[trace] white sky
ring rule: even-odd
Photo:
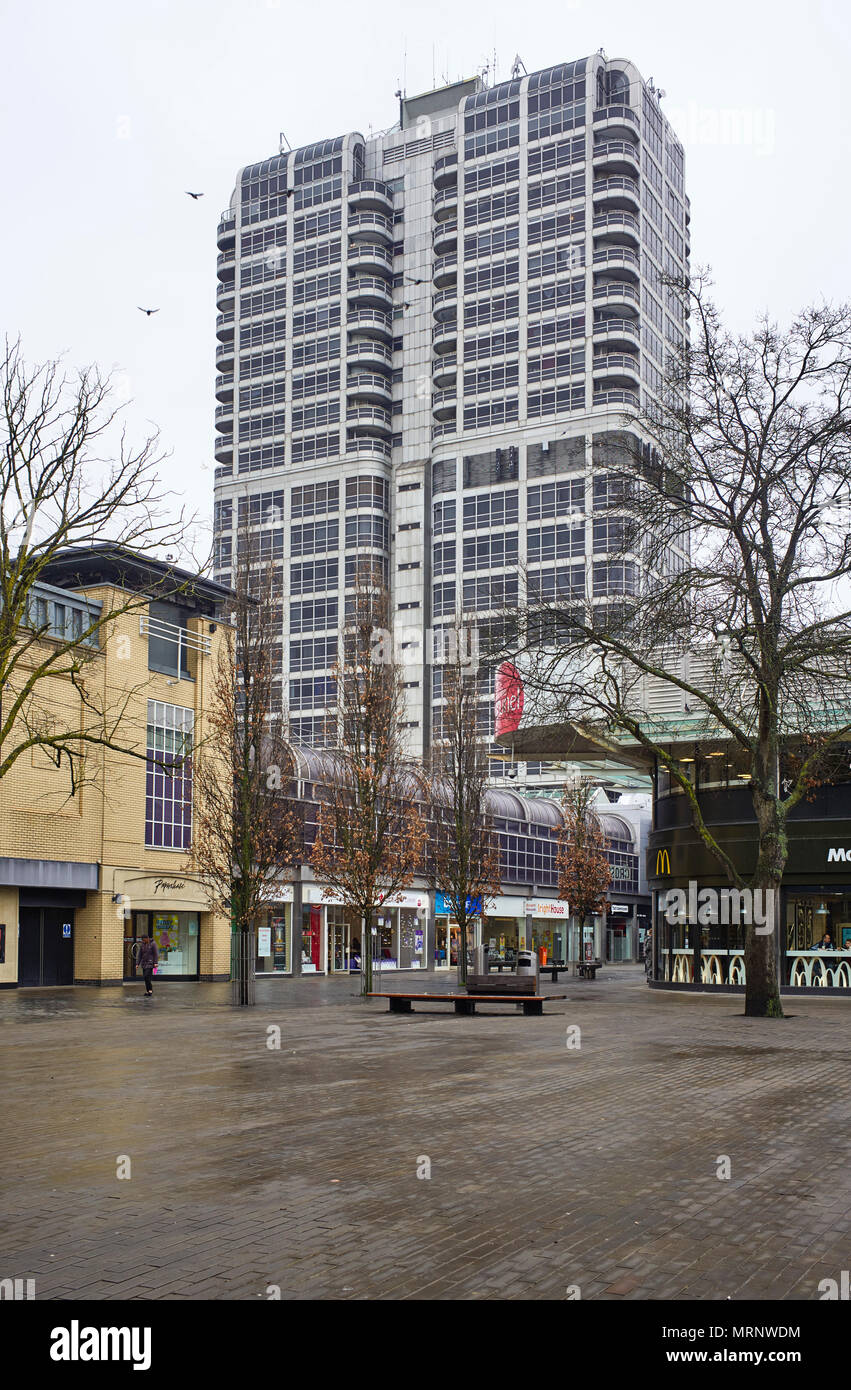
[[[92,361],[120,371],[131,433],[138,437],[154,422],[172,456],[166,480],[208,519],[212,511],[216,225],[239,167],[275,154],[282,129],[293,147],[350,130],[388,129],[398,114],[394,91],[403,79],[409,96],[476,71],[497,54],[499,80],[507,79],[516,52],[531,71],[604,49],[609,57],[629,58],[668,93],[662,103],[686,147],[686,188],[692,203],[692,265],[712,264],[719,301],[731,326],[744,329],[765,307],[782,319],[813,299],[849,297],[849,116],[851,7],[846,0],[715,0],[702,6],[677,0],[541,0],[529,9],[511,0],[444,0],[416,7],[376,0],[369,4],[244,0],[2,0],[0,125],[6,194],[0,226],[4,331],[22,335],[26,357],[35,361],[65,353],[71,366]],[[138,312],[137,304],[161,309],[150,319]],[[185,196],[186,188],[205,193],[197,203]]]

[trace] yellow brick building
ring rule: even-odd
[[[36,747],[22,755],[0,782],[0,987],[76,984],[119,985],[137,978],[135,960],[141,935],[152,934],[160,949],[159,979],[226,980],[229,974],[230,925],[213,911],[192,857],[192,764],[183,756],[206,757],[204,742],[215,667],[225,630],[218,614],[229,592],[217,584],[105,545],[63,552],[51,565],[32,595],[44,646],[92,625],[95,618],[134,605],[109,622],[82,668],[79,691],[68,676],[39,679],[28,716],[50,730],[95,728],[103,712],[117,722],[117,741],[142,757],[93,745],[87,753],[83,783],[72,791],[68,765]]]

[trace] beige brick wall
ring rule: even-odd
[[[100,652],[88,663],[84,677],[87,693],[116,719],[120,713],[119,736],[128,753],[95,747],[87,756],[87,782],[71,797],[67,766],[56,766],[42,750],[26,753],[0,782],[0,856],[100,863],[102,892],[89,894],[87,908],[77,909],[75,933],[75,979],[121,979],[123,972],[123,924],[112,901],[112,868],[133,869],[170,878],[192,870],[192,859],[182,850],[151,849],[145,846],[145,753],[148,698],[193,710],[196,747],[205,735],[204,707],[210,697],[216,661],[226,629],[204,617],[190,620],[189,630],[211,638],[211,654],[189,653],[190,668],[194,679],[175,679],[148,669],[148,636],[140,632],[140,617],[146,608],[118,616]],[[83,705],[66,678],[40,682],[37,697],[41,714],[71,729],[86,718]],[[201,974],[227,974],[229,967],[229,922],[206,912],[200,922]],[[7,933],[7,966],[0,966],[0,983],[14,976],[18,945]],[[87,592],[109,609],[122,601],[119,591],[98,587]],[[14,923],[17,937],[17,894],[15,890]]]
[[[18,909],[18,892],[17,888],[0,887],[0,921],[6,926],[5,943],[5,962],[0,965],[0,986],[14,982],[17,978]]]

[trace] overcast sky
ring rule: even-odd
[[[212,504],[216,223],[230,199],[237,168],[277,153],[280,130],[294,147],[356,128],[367,135],[393,125],[400,81],[409,96],[494,64],[502,81],[518,53],[529,72],[603,49],[609,57],[628,58],[667,92],[662,104],[686,147],[686,188],[692,203],[692,265],[712,264],[718,301],[731,325],[744,330],[765,308],[782,319],[810,300],[849,298],[849,90],[851,7],[846,0],[717,0],[701,5],[665,0],[545,0],[528,7],[511,0],[406,5],[382,0],[364,4],[269,0],[2,0],[2,163],[6,192],[1,228],[4,329],[21,336],[30,361],[66,354],[71,366],[92,361],[117,371],[134,437],[156,425],[172,457],[167,478],[208,519]],[[136,305],[161,309],[148,319]]]

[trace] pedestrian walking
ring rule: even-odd
[[[151,996],[153,992],[152,987],[152,976],[158,961],[158,949],[154,940],[149,936],[144,936],[139,954],[138,965],[145,982],[145,991],[147,996]]]

